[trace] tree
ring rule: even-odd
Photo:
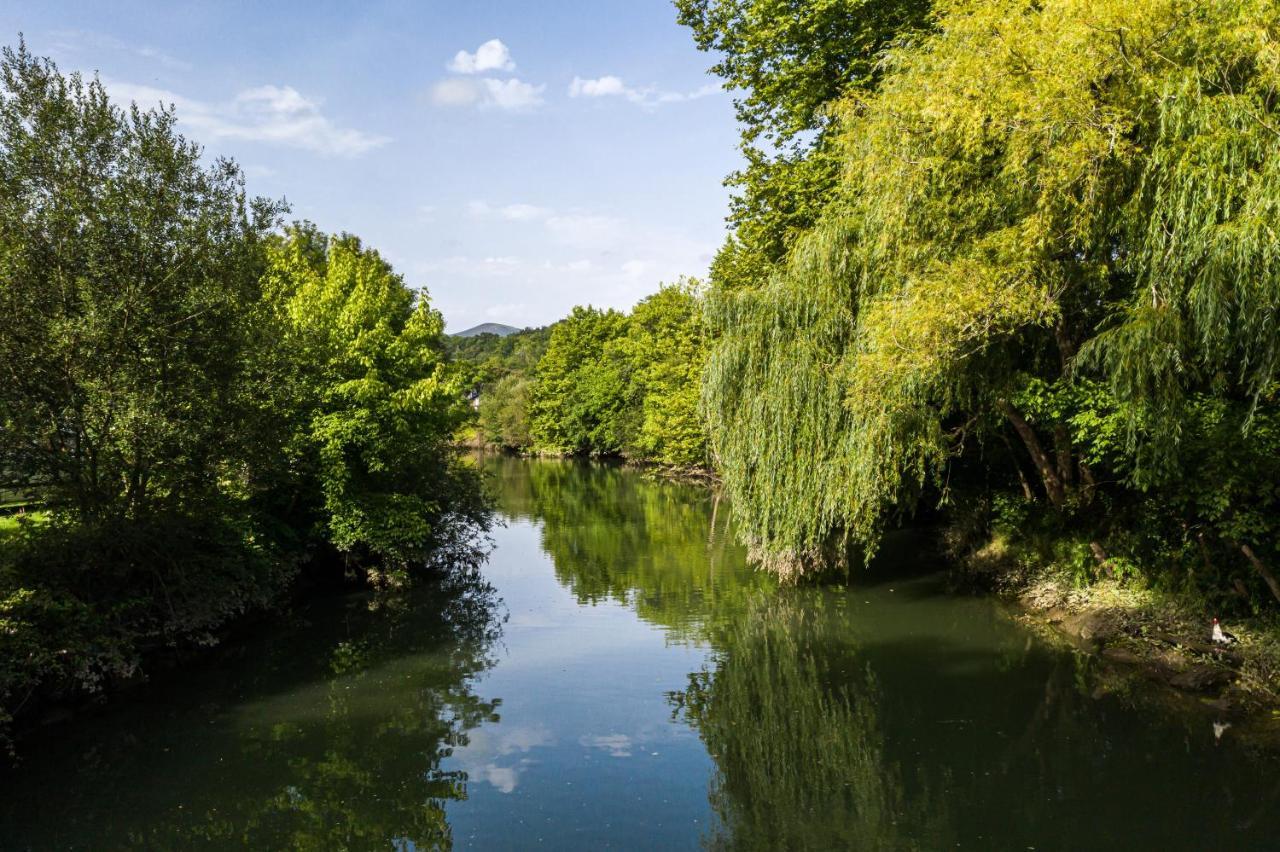
[[[628,319],[626,334],[613,342],[611,356],[626,364],[628,408],[635,411],[623,443],[630,457],[686,468],[706,466],[707,459],[704,424],[698,408],[701,375],[705,367],[707,347],[699,285],[696,281],[661,287],[659,292],[638,302]]]
[[[271,246],[264,282],[281,329],[286,373],[284,400],[273,401],[291,426],[289,467],[306,474],[286,480],[304,502],[318,499],[327,538],[349,557],[373,556],[401,568],[420,561],[441,541],[443,529],[455,516],[479,523],[484,519],[471,475],[457,463],[451,437],[468,416],[458,376],[444,355],[443,319],[422,293],[416,295],[377,253],[350,235],[327,237],[309,224],[301,224]]]
[[[625,406],[625,380],[617,360],[604,358],[609,343],[626,332],[626,316],[614,310],[603,311],[588,307],[575,307],[569,316],[552,327],[547,350],[538,363],[530,406],[530,429],[535,445],[542,450],[575,454],[615,455],[623,448],[619,417]]]
[[[210,496],[244,452],[244,354],[254,346],[252,316],[258,301],[263,241],[282,208],[261,199],[247,201],[241,173],[230,160],[202,167],[200,148],[175,133],[173,111],[123,111],[110,103],[100,81],[62,76],[51,62],[34,58],[22,46],[4,51],[0,69],[0,337],[0,473],[12,484],[38,486],[50,504],[71,506],[83,516],[138,517],[162,509],[191,509]]]
[[[741,147],[748,167],[729,176],[727,184],[738,191],[731,202],[730,222],[736,231],[717,257],[712,277],[715,285],[732,286],[762,283],[769,267],[784,258],[796,235],[814,224],[834,187],[840,161],[829,143],[839,115],[830,107],[850,91],[873,89],[881,77],[880,58],[885,47],[927,25],[933,3],[928,0],[676,0],[679,23],[690,27],[699,48],[720,54],[711,71],[723,78],[727,87],[744,92],[735,104],[742,131]]]
[[[1173,0],[1142,4],[1069,0],[1038,4],[995,0],[943,5],[936,35],[892,52],[877,92],[845,103],[838,142],[845,171],[819,223],[797,243],[785,271],[759,292],[714,297],[711,327],[723,337],[713,353],[707,389],[713,448],[722,462],[738,514],[763,552],[804,565],[837,554],[846,539],[873,546],[886,512],[909,505],[982,435],[1008,434],[1021,445],[1040,482],[1040,494],[1063,518],[1088,501],[1095,478],[1072,425],[1112,414],[1123,425],[1121,474],[1130,489],[1157,488],[1185,463],[1182,424],[1190,403],[1203,397],[1228,401],[1242,440],[1248,440],[1249,410],[1269,403],[1280,347],[1271,331],[1280,305],[1280,269],[1273,260],[1279,136],[1273,58],[1274,20],[1264,3],[1241,0],[1196,4]]]

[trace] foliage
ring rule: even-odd
[[[263,200],[246,201],[242,175],[231,161],[202,167],[199,148],[176,134],[172,111],[123,111],[111,104],[100,82],[61,76],[50,62],[34,58],[21,46],[4,50],[0,79],[0,262],[4,283],[0,290],[0,470],[11,486],[39,485],[45,496],[86,516],[121,518],[191,507],[217,489],[217,481],[245,450],[245,355],[252,349],[252,317],[258,295],[262,243],[280,208]]]
[[[688,281],[668,286],[637,304],[630,314],[577,307],[570,316],[552,326],[547,349],[538,362],[528,404],[529,434],[535,450],[548,453],[617,456],[682,468],[706,466],[705,432],[697,408],[699,382],[707,351],[699,283]],[[527,390],[523,384],[511,381],[494,389],[492,403],[481,402],[481,422],[489,432],[520,432],[515,399]]]
[[[623,438],[626,456],[682,468],[704,467],[707,462],[705,429],[698,411],[700,380],[705,363],[707,344],[698,282],[685,282],[660,288],[659,292],[639,302],[628,317],[626,334],[614,342],[609,356],[626,364],[628,405],[635,413]]]
[[[574,454],[585,453],[604,455],[618,454],[622,447],[622,432],[618,417],[625,406],[623,367],[616,359],[605,357],[607,345],[626,332],[625,315],[613,310],[603,311],[588,307],[575,307],[570,315],[552,327],[547,349],[537,365],[530,406],[530,430],[536,446],[545,451]]]
[[[933,3],[923,0],[676,0],[679,22],[689,27],[700,49],[717,52],[718,60],[711,71],[723,78],[727,87],[744,93],[735,103],[742,132],[741,148],[748,166],[728,177],[727,184],[738,191],[731,202],[730,221],[736,232],[717,257],[711,278],[718,287],[762,283],[769,267],[782,259],[799,233],[813,225],[827,202],[841,167],[829,144],[840,115],[830,106],[847,92],[873,89],[880,77],[879,56],[886,47],[926,25]]]
[[[550,335],[550,328],[537,328],[501,337],[489,333],[467,338],[449,338],[449,349],[461,371],[465,382],[478,397],[478,428],[485,443],[517,451],[527,451],[533,444],[529,421],[529,404],[533,381],[533,372],[547,347]]]
[[[989,440],[1020,442],[1049,509],[1061,523],[1099,527],[1102,506],[1163,500],[1196,477],[1210,494],[1229,493],[1258,502],[1260,518],[1269,499],[1225,475],[1267,444],[1249,426],[1267,421],[1279,350],[1272,330],[1280,303],[1280,269],[1274,249],[1277,223],[1277,30],[1266,4],[1247,0],[1124,2],[959,0],[938,5],[937,33],[891,50],[875,92],[845,99],[838,108],[839,183],[817,224],[797,242],[785,267],[762,288],[738,293],[718,287],[708,313],[715,339],[704,397],[713,445],[740,519],[754,541],[778,565],[802,566],[840,554],[846,537],[872,549],[885,518],[931,489],[946,503],[948,467],[970,465]],[[1209,523],[1222,555],[1233,535],[1278,554],[1271,526],[1218,527],[1212,507],[1201,499],[1183,518],[1193,529]],[[1196,432],[1227,456],[1210,462]]]
[[[304,493],[312,480],[319,485],[326,536],[340,551],[357,556],[370,554],[400,567],[423,560],[437,539],[436,527],[459,511],[475,523],[482,520],[478,505],[467,505],[470,474],[455,463],[451,437],[467,416],[459,381],[444,356],[443,319],[424,298],[417,297],[381,257],[351,236],[325,238],[311,225],[300,225],[269,249],[264,283],[282,329],[281,341],[290,373],[282,383],[290,391],[283,412],[295,431],[286,442],[298,458],[290,467],[306,471],[306,478],[292,485]]]
[[[230,160],[202,166],[200,148],[176,133],[173,110],[120,110],[111,104],[100,82],[65,76],[21,46],[0,58],[0,300],[0,489],[7,503],[42,505],[37,521],[3,526],[0,577],[0,736],[9,715],[134,678],[157,649],[209,644],[235,616],[279,601],[303,565],[320,580],[337,552],[366,570],[425,570],[435,548],[463,549],[466,536],[487,526],[487,509],[474,472],[458,463],[449,441],[467,413],[460,379],[444,354],[441,316],[354,237],[327,238],[308,225],[274,233],[284,205],[246,197],[240,170]]]
[[[450,358],[462,368],[464,383],[473,387],[489,386],[515,371],[529,372],[545,349],[550,330],[545,327],[525,330],[502,336],[490,333],[484,333],[464,338],[453,336],[446,337],[446,348]]]

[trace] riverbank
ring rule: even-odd
[[[582,459],[616,464],[671,480],[702,484],[710,487],[720,484],[721,478],[711,466],[683,465],[672,465],[642,458],[634,458],[621,455],[583,455],[551,451],[519,450],[485,441],[477,432],[464,433],[455,441],[459,448],[475,454],[494,454],[516,458],[561,460]]]
[[[1211,642],[1211,613],[1205,612],[1205,605],[1112,576],[1082,586],[1053,565],[1037,564],[1018,558],[998,538],[959,562],[953,574],[956,586],[995,595],[1011,604],[1015,618],[1047,640],[1094,658],[1122,682],[1136,679],[1155,684],[1217,712],[1223,720],[1248,728],[1252,738],[1280,747],[1280,629],[1273,617],[1223,617],[1226,629],[1238,639],[1227,648]]]

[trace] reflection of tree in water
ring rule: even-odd
[[[501,510],[509,515],[541,522],[542,547],[552,558],[557,579],[584,605],[612,601],[632,606],[641,618],[666,628],[670,636],[688,640],[700,638],[705,631],[741,609],[754,594],[773,585],[772,576],[746,568],[745,554],[728,528],[728,507],[717,506],[715,494],[709,489],[650,478],[615,465],[565,462],[529,462],[496,458],[485,465],[498,484]]]
[[[226,701],[231,684],[246,684],[246,697],[233,699],[213,730],[203,731],[192,716],[164,717],[139,734],[140,724],[111,738],[98,733],[88,764],[61,805],[67,819],[61,828],[39,823],[29,845],[38,848],[57,846],[59,838],[96,836],[101,848],[183,848],[212,845],[222,848],[333,849],[406,847],[446,848],[452,845],[445,803],[466,798],[467,773],[443,768],[442,763],[480,723],[497,721],[499,700],[483,701],[471,689],[475,677],[493,664],[490,649],[500,632],[495,593],[473,572],[411,591],[409,604],[372,613],[360,600],[273,641],[217,689],[194,697],[193,703]],[[42,790],[55,781],[34,780]]]
[[[716,765],[710,798],[722,824],[706,839],[709,847],[728,849],[905,849],[938,846],[946,817],[931,807],[929,797],[923,788],[906,795],[901,770],[885,758],[879,708],[880,692],[869,669],[833,680],[824,675],[816,650],[829,640],[822,620],[806,607],[813,602],[783,597],[756,605],[722,636],[712,667],[691,675],[688,689],[671,696],[677,711],[698,731]]]

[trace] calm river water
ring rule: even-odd
[[[488,460],[505,524],[481,576],[426,588],[374,611],[367,595],[317,601],[253,639],[216,652],[213,659],[25,743],[26,763],[0,776],[0,848],[503,849],[699,848],[796,849],[1280,849],[1280,772],[1272,759],[1249,754],[1227,733],[1217,741],[1210,712],[1171,713],[1147,696],[1093,673],[1087,660],[1044,647],[987,600],[946,596],[928,551],[908,534],[894,537],[878,565],[838,587],[781,590],[749,567],[711,493],[598,464]]]

